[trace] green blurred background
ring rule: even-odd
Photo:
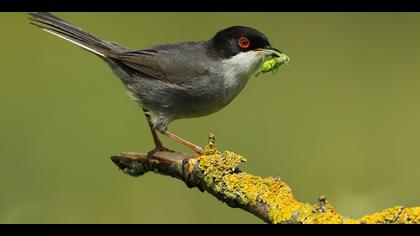
[[[235,151],[246,156],[249,161],[240,167],[245,171],[262,176],[280,176],[290,184],[298,200],[314,203],[323,193],[340,213],[354,218],[399,204],[407,206],[420,206],[420,14],[416,13],[56,13],[61,17],[103,38],[138,49],[157,44],[209,39],[217,30],[234,25],[244,25],[254,27],[265,33],[273,44],[291,56],[291,67],[283,66],[274,78],[269,74],[252,79],[238,98],[222,111],[207,117],[176,121],[169,127],[176,133],[200,145],[205,145],[208,132],[215,132],[219,149]],[[145,152],[152,148],[152,140],[142,112],[127,95],[124,87],[101,60],[76,46],[31,26],[24,13],[1,13],[0,100],[0,223],[262,223],[259,219],[239,209],[231,209],[211,196],[194,189],[190,190],[180,181],[151,173],[139,178],[133,178],[123,174],[110,161],[111,154],[123,151]],[[163,137],[167,146],[181,150],[188,150]]]

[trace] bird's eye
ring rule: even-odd
[[[244,49],[249,47],[250,46],[250,42],[248,38],[244,37],[240,37],[242,38],[239,38],[238,43],[241,48],[245,48]]]

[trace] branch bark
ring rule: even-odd
[[[294,198],[291,188],[278,177],[263,178],[240,171],[238,167],[240,163],[245,162],[245,158],[232,152],[226,151],[222,153],[216,150],[214,136],[210,135],[208,144],[205,149],[205,154],[199,157],[194,157],[178,152],[158,152],[152,158],[144,154],[125,152],[117,154],[111,157],[112,161],[125,173],[132,176],[140,176],[150,171],[174,177],[184,182],[190,188],[196,187],[202,192],[206,191],[233,208],[240,208],[253,214],[268,223],[339,224],[347,224],[351,223],[360,224],[420,224],[420,207],[408,208],[401,206],[396,206],[378,213],[367,215],[359,219],[352,219],[339,215],[332,205],[328,203],[325,197],[321,196],[315,205],[300,202]]]

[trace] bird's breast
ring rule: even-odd
[[[200,93],[195,94],[191,104],[193,104],[190,108],[192,112],[190,113],[200,116],[207,115],[220,110],[227,105],[240,93],[256,70],[261,66],[262,58],[257,52],[248,52],[244,53],[241,53],[231,58],[221,61],[210,67],[210,72],[206,77],[200,79],[200,85],[196,84],[196,86],[201,87],[201,89],[194,89],[194,91],[200,91]]]

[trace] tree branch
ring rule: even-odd
[[[315,224],[336,223],[341,224],[354,223],[358,224],[363,223],[371,224],[376,223],[382,224],[387,223],[405,224],[409,223],[420,224],[420,207],[410,208],[398,206],[373,214],[365,216],[360,219],[352,219],[339,215],[322,195],[318,200],[318,204],[312,205],[300,202],[295,199],[289,186],[277,177],[264,178],[241,172],[238,168],[239,163],[247,161],[244,157],[229,151],[221,153],[215,149],[214,135],[210,135],[208,144],[205,150],[205,154],[196,158],[177,152],[159,152],[149,159],[146,154],[126,153],[120,153],[111,157],[112,161],[125,173],[132,176],[140,176],[150,171],[174,177],[185,182],[189,188],[197,187],[201,191],[206,191],[231,207],[240,208],[253,214],[268,223],[296,223]]]

